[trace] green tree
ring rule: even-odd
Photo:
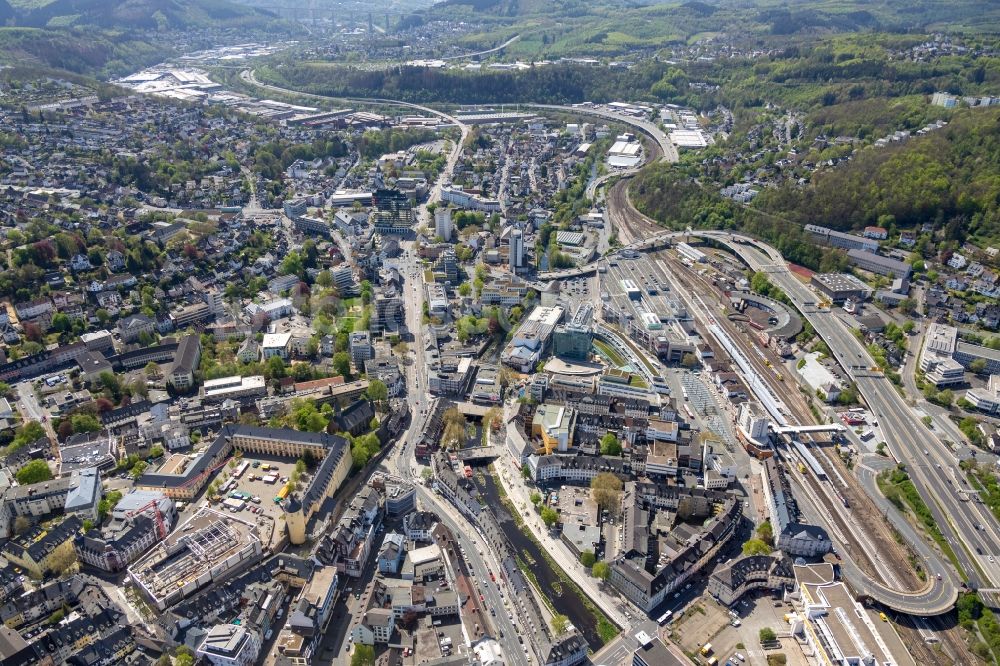
[[[969,364],[969,370],[977,375],[982,374],[985,370],[987,365],[986,360],[981,358],[977,358]]]
[[[77,413],[70,418],[74,433],[81,433],[96,432],[100,431],[102,427],[100,421],[93,415],[85,413]]]
[[[555,509],[546,506],[541,509],[541,518],[548,528],[556,524],[559,518],[559,514]]]
[[[72,322],[66,313],[58,313],[53,316],[51,324],[52,329],[59,332],[66,332],[72,329]]]
[[[441,438],[441,445],[445,448],[460,448],[463,441],[465,441],[468,424],[464,414],[455,407],[451,407],[444,412],[442,416],[443,427]]]
[[[596,558],[593,552],[588,550],[582,552],[580,556],[580,561],[583,566],[589,569],[593,567],[596,562]]]
[[[759,555],[767,555],[771,553],[771,547],[766,542],[759,538],[751,538],[744,543],[742,549],[743,554],[748,556]]]
[[[600,439],[600,450],[602,455],[609,456],[620,456],[622,452],[622,448],[618,439],[614,433],[608,432]]]
[[[622,481],[614,474],[608,472],[604,472],[595,476],[591,482],[592,497],[597,504],[599,509],[608,511],[613,514],[618,511],[620,504],[623,487]]]
[[[685,353],[682,357],[681,363],[685,368],[692,369],[699,365],[699,361],[696,355],[692,353]]]
[[[293,401],[293,403],[289,420],[292,426],[299,431],[308,432],[325,432],[329,424],[329,418],[319,411],[314,400]]]
[[[758,527],[756,531],[757,537],[762,541],[769,545],[773,545],[774,541],[774,537],[773,528],[770,521],[763,521]]]
[[[24,485],[28,485],[49,480],[53,478],[50,468],[45,460],[31,460],[17,472],[15,476],[19,484]]]
[[[11,453],[31,444],[46,437],[46,433],[40,423],[33,421],[29,421],[22,426],[17,432],[7,448],[7,452]]]
[[[285,377],[287,373],[285,364],[282,358],[278,356],[273,356],[268,359],[266,366],[266,372],[270,379],[279,379]]]
[[[333,356],[332,365],[336,373],[345,377],[345,378],[350,377],[351,371],[351,362],[350,357],[347,352],[338,352]]]
[[[777,640],[777,636],[773,629],[765,627],[759,630],[759,639],[761,643],[770,642]]]
[[[174,666],[194,666],[195,662],[194,656],[190,649],[185,646],[179,646],[174,653]]]
[[[610,565],[604,561],[598,561],[592,566],[592,576],[603,581],[607,580],[610,574]]]
[[[99,376],[99,383],[103,388],[106,394],[113,399],[116,404],[121,401],[122,393],[122,387],[120,382],[114,373],[110,372],[102,372]]]
[[[371,646],[360,644],[356,644],[351,659],[351,666],[374,666],[375,660],[374,648]]]
[[[530,498],[530,502],[537,507],[540,502],[541,502],[542,498],[541,494],[536,491],[531,493]]]
[[[388,400],[388,389],[383,381],[376,379],[371,379],[369,382],[369,386],[366,392],[368,399],[374,402],[381,404]]]
[[[144,460],[140,460],[132,467],[129,473],[133,479],[137,479],[142,476],[146,469],[147,469],[148,465]]]
[[[551,620],[551,624],[553,632],[556,636],[561,636],[567,631],[569,624],[568,617],[562,614],[554,614]]]

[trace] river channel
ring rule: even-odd
[[[549,563],[542,555],[538,545],[522,533],[502,503],[493,477],[488,474],[475,474],[473,479],[486,501],[494,512],[504,534],[520,558],[525,561],[538,583],[543,595],[546,595],[557,612],[566,616],[586,640],[592,650],[597,651],[603,644],[597,629],[597,619],[592,615],[573,589],[561,582],[559,577],[552,569]],[[556,590],[561,590],[561,594],[557,594]]]

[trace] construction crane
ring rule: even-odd
[[[214,473],[225,465],[229,461],[229,456],[215,465],[207,469],[183,483],[180,487],[185,487],[199,484],[202,479]]]
[[[127,517],[131,518],[137,515],[145,512],[149,509],[152,509],[153,516],[156,523],[158,539],[163,540],[167,534],[166,526],[164,522],[162,513],[159,508],[158,504],[158,500],[155,499],[137,509],[127,513]]]

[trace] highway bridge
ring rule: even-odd
[[[1000,579],[1000,568],[992,555],[1000,550],[1000,530],[994,517],[982,504],[968,501],[956,486],[966,477],[957,467],[957,462],[937,436],[923,424],[919,417],[906,403],[890,380],[880,371],[864,345],[833,310],[817,306],[818,297],[791,273],[777,250],[757,240],[724,232],[705,231],[696,233],[727,246],[753,270],[766,272],[769,279],[785,293],[828,345],[837,361],[854,380],[859,392],[875,415],[892,455],[900,462],[906,464],[907,471],[930,510],[945,539],[952,545],[956,559],[968,578],[971,586],[993,588]]]
[[[983,553],[996,553],[997,547],[987,543],[986,533],[993,535],[992,529],[978,530],[974,524],[992,523],[992,517],[982,515],[981,505],[965,502],[963,507],[956,492],[942,492],[935,483],[951,488],[944,475],[951,473],[939,462],[936,467],[920,459],[944,448],[908,408],[883,373],[872,370],[874,363],[863,346],[836,315],[827,309],[817,307],[817,297],[791,273],[777,250],[752,238],[719,231],[665,231],[629,245],[624,249],[644,251],[662,248],[681,238],[698,237],[709,239],[728,248],[753,270],[766,272],[771,280],[783,290],[831,348],[836,358],[854,379],[862,396],[880,420],[890,448],[899,460],[907,463],[907,470],[920,489],[930,489],[935,499],[946,507],[951,519],[959,526],[957,531],[936,502],[927,502],[971,583],[976,586],[975,567],[963,543],[968,539],[973,542],[968,549]],[[886,516],[923,560],[929,575],[929,583],[921,590],[897,590],[871,578],[851,562],[842,562],[843,575],[861,597],[872,599],[896,611],[923,617],[935,616],[949,611],[957,599],[959,583],[947,561],[909,526],[907,530],[894,519],[895,515],[872,479],[866,479],[862,469],[858,474],[870,495]],[[913,452],[913,447],[924,447],[927,453]],[[906,517],[896,516],[903,524]],[[992,544],[1000,543],[996,537]]]
[[[676,146],[670,140],[666,133],[651,121],[615,113],[609,110],[587,106],[532,104],[528,103],[523,106],[552,110],[569,113],[594,116],[610,121],[628,125],[653,140],[656,144],[663,159],[669,162],[676,162],[679,158]]]

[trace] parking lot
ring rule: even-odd
[[[242,507],[234,511],[223,502],[211,503],[207,497],[207,493],[203,493],[200,499],[191,506],[185,508],[180,521],[193,514],[197,508],[206,504],[218,510],[234,513],[244,520],[255,522],[260,526],[262,543],[267,547],[273,549],[284,536],[284,522],[282,506],[273,502],[284,484],[283,480],[291,477],[296,461],[266,456],[248,455],[243,459],[250,463],[237,482],[224,493],[219,492],[219,496],[224,500],[232,498],[232,492],[246,493],[251,499],[242,503]],[[240,466],[230,463],[221,469],[215,478],[220,488],[228,481]],[[307,472],[301,478],[299,484],[300,491],[305,487],[309,479]],[[263,479],[266,475],[275,477],[274,482],[269,483]],[[269,470],[262,469],[264,464],[268,464]],[[259,498],[255,503],[252,498]]]
[[[695,653],[706,643],[712,643],[713,653],[721,664],[738,652],[746,658],[746,664],[765,664],[768,654],[780,652],[786,654],[787,664],[800,664],[804,666],[808,663],[796,639],[787,636],[781,639],[781,649],[764,651],[759,642],[759,633],[762,628],[771,628],[780,636],[788,633],[789,627],[784,615],[794,611],[788,603],[775,600],[766,591],[759,594],[749,593],[731,609],[725,607],[706,594],[692,602],[681,617],[667,625],[668,635],[679,644],[686,652]],[[734,619],[738,620],[739,626],[732,626]],[[730,609],[736,614],[736,619],[730,614]]]

